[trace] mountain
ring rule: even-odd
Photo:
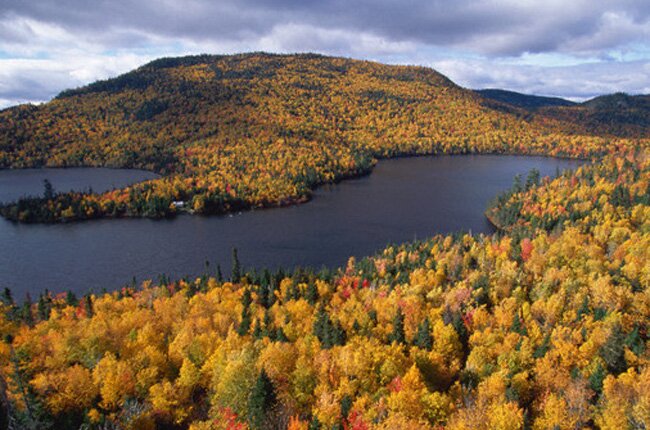
[[[411,154],[464,153],[524,153],[569,156],[588,156],[603,150],[606,140],[588,139],[589,145],[575,144],[576,137],[585,131],[569,117],[554,114],[538,118],[519,109],[487,106],[483,97],[458,86],[431,68],[387,65],[371,62],[309,54],[281,55],[256,53],[226,56],[206,55],[159,59],[123,75],[59,94],[54,100],[39,106],[23,105],[0,111],[0,168],[52,166],[100,166],[150,169],[164,177],[99,196],[78,194],[58,195],[53,203],[29,202],[2,208],[2,215],[22,221],[57,221],[112,216],[167,216],[175,214],[181,200],[185,209],[198,213],[219,213],[246,208],[282,205],[308,199],[313,186],[369,172],[377,158]]]
[[[548,107],[540,109],[539,114],[566,123],[572,123],[581,128],[584,133],[595,134],[609,134],[624,137],[645,137],[650,136],[650,95],[641,95],[633,96],[623,93],[617,93],[597,97],[577,105],[561,107]]]
[[[629,109],[650,110],[650,95],[639,95],[633,96],[621,92],[607,95],[599,96],[582,103],[582,106],[595,110],[624,110]]]
[[[560,98],[554,97],[548,97],[524,94],[512,91],[497,89],[482,89],[480,90],[474,90],[479,94],[485,98],[529,110],[534,110],[541,107],[556,106],[571,106],[576,104],[574,102]]]

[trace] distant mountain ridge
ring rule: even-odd
[[[599,96],[576,105],[563,107],[547,107],[540,109],[540,114],[563,122],[577,124],[588,133],[601,134],[611,134],[623,137],[650,137],[650,95],[630,95],[623,93],[615,93],[607,95]]]
[[[604,95],[593,98],[582,103],[583,106],[593,109],[630,109],[630,108],[650,110],[650,95],[631,95],[621,92],[612,94]]]
[[[524,109],[526,118],[534,118],[541,122],[551,119],[559,121],[566,126],[571,133],[608,134],[624,137],[646,137],[650,135],[650,95],[630,95],[623,93],[616,93],[599,96],[581,103],[577,103],[560,98],[539,96],[498,89],[484,89],[474,91],[485,99],[484,105],[489,108],[513,114],[523,114],[516,109]]]
[[[532,95],[511,91],[499,89],[480,89],[475,91],[482,96],[489,99],[505,103],[525,109],[536,109],[541,107],[556,106],[572,106],[577,103],[558,97],[551,97]]]

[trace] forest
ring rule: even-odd
[[[290,271],[247,268],[234,249],[230,276],[211,266],[198,278],[150,280],[112,292],[84,295],[44,293],[22,301],[6,289],[0,299],[0,426],[25,429],[188,429],[192,430],[323,429],[637,429],[650,428],[650,361],[648,325],[650,318],[650,147],[642,135],[621,137],[612,129],[589,132],[579,123],[488,109],[477,96],[454,85],[431,70],[311,56],[257,56],[166,58],[119,78],[61,94],[55,101],[37,108],[21,107],[2,112],[4,167],[36,165],[117,164],[151,168],[164,174],[163,178],[101,195],[44,193],[37,216],[28,202],[2,208],[7,217],[29,221],[58,221],[61,217],[88,218],[103,216],[149,216],[147,205],[159,198],[162,217],[167,201],[189,201],[198,214],[254,205],[275,204],[307,195],[311,185],[368,170],[376,158],[405,154],[485,152],[537,154],[586,158],[593,161],[552,178],[534,172],[514,179],[512,188],[495,199],[485,213],[498,230],[490,235],[457,233],[391,246],[335,270],[297,269]],[[177,107],[174,91],[194,92],[193,85],[159,85],[171,91],[167,103],[148,105],[141,115],[158,119],[145,125],[110,109],[137,104],[155,80],[181,75],[173,81],[222,86],[223,92],[195,92],[196,102]],[[173,108],[191,111],[187,122],[173,124]],[[231,97],[238,102],[212,104],[200,97]],[[176,136],[175,144],[158,145],[155,136]],[[98,111],[99,95],[115,102]],[[123,133],[122,146],[105,137]],[[122,158],[130,147],[136,157],[127,163]],[[296,96],[311,91],[319,98]]]
[[[38,106],[24,105],[0,111],[0,168],[96,166],[146,169],[162,174],[162,178],[99,194],[77,192],[34,197],[0,207],[0,215],[21,222],[58,222],[105,217],[142,216],[156,218],[174,216],[183,202],[182,211],[200,214],[214,214],[258,207],[280,206],[308,200],[314,186],[368,173],[378,159],[402,155],[485,153],[538,154],[566,157],[592,158],[611,147],[634,147],[637,138],[647,138],[650,122],[633,123],[617,120],[594,129],[590,120],[573,120],[582,112],[565,110],[536,114],[502,103],[489,103],[475,92],[458,87],[442,75],[427,67],[391,66],[371,62],[313,55],[274,55],[261,53],[229,56],[197,56],[157,60],[127,74],[78,89],[65,91],[48,103]]]
[[[401,428],[504,429],[647,428],[650,423],[650,375],[648,345],[650,297],[650,151],[640,148],[607,154],[599,163],[586,165],[553,179],[532,172],[526,179],[516,178],[512,189],[496,199],[488,213],[501,228],[495,235],[457,234],[394,246],[331,273],[297,269],[293,273],[245,270],[234,253],[232,276],[225,280],[220,271],[193,279],[148,281],[139,286],[99,295],[43,294],[36,301],[16,302],[7,290],[2,299],[0,358],[5,417],[23,428],[316,429],[396,429]]]

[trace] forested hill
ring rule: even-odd
[[[546,107],[539,110],[539,114],[562,122],[576,124],[583,133],[596,134],[611,134],[625,137],[650,136],[650,95],[638,95],[634,96],[623,93],[615,93],[594,98],[583,103],[571,106],[564,106]]]
[[[585,131],[567,115],[531,117],[526,111],[517,108],[493,109],[472,91],[463,89],[430,68],[392,65],[309,54],[279,55],[256,53],[230,56],[198,56],[160,59],[118,77],[65,92],[42,106],[20,106],[0,111],[0,168],[47,166],[81,166],[140,167],[164,174],[164,178],[101,195],[65,194],[43,201],[27,201],[0,209],[3,215],[15,220],[48,222],[109,216],[171,216],[176,210],[175,201],[185,201],[185,207],[197,213],[217,213],[249,207],[275,206],[306,199],[315,185],[370,171],[376,158],[405,154],[489,152],[528,153],[568,156],[590,156],[626,142],[613,142],[606,130],[600,130],[605,137],[584,139]]]
[[[541,107],[554,106],[571,106],[577,104],[571,101],[556,97],[549,97],[525,94],[516,92],[498,89],[482,89],[480,90],[474,90],[479,94],[485,98],[505,103],[522,108],[534,110]]]

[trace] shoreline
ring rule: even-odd
[[[590,158],[584,158],[550,155],[542,153],[523,153],[515,151],[500,152],[496,151],[475,152],[467,151],[466,152],[448,153],[444,152],[417,154],[419,153],[402,153],[385,156],[378,155],[373,158],[370,166],[357,172],[342,175],[331,181],[317,183],[309,187],[306,194],[294,197],[288,197],[277,202],[237,202],[239,205],[223,210],[199,213],[187,208],[180,208],[175,211],[167,213],[163,216],[156,216],[121,214],[116,216],[105,214],[96,217],[82,218],[58,219],[51,221],[38,220],[34,221],[26,221],[8,217],[4,215],[0,215],[8,221],[24,224],[54,224],[89,221],[103,219],[145,218],[152,219],[170,219],[183,214],[206,216],[222,216],[243,211],[274,209],[307,203],[312,200],[313,192],[320,187],[337,184],[343,181],[358,179],[369,176],[380,161],[426,157],[453,156],[481,156],[485,155],[504,156],[539,157],[562,160],[571,160],[589,162]],[[159,175],[157,178],[136,182],[127,186],[127,187],[141,183],[163,179],[169,177],[153,171],[139,168],[128,168],[93,166],[67,166],[55,167],[0,168],[0,171],[4,170],[51,169],[101,168],[117,170],[139,170]],[[0,209],[17,205],[18,200],[6,203],[0,203]],[[497,229],[503,230],[491,221]],[[64,195],[71,192],[63,192]],[[190,202],[184,201],[186,205]]]

